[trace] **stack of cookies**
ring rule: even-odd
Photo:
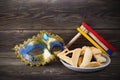
[[[98,49],[94,47],[85,46],[81,48],[77,48],[73,50],[70,50],[66,49],[57,55],[60,59],[73,66],[83,68],[93,67],[97,67],[101,65],[102,65],[102,63],[106,62],[106,58],[103,56],[102,55],[103,53]]]

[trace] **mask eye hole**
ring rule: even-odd
[[[31,55],[35,55],[33,56],[38,55],[39,55],[43,53],[43,50],[39,49],[40,48],[36,48],[32,50],[28,53]]]
[[[53,54],[54,52],[58,51],[61,51],[61,47],[59,46],[55,46],[51,49]]]

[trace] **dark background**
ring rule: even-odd
[[[120,58],[119,54],[120,48],[120,39],[119,34],[120,36],[120,8],[119,10],[120,1],[118,0],[0,0],[0,80],[25,80],[42,79],[46,80],[50,79],[51,80],[74,80],[83,80],[91,79],[104,80],[108,79],[111,80],[115,80],[120,77],[119,76],[120,70],[119,71],[120,63]],[[26,66],[19,60],[21,59],[17,59],[15,54],[14,53],[11,49],[17,44],[21,43],[34,35],[36,35],[41,30],[46,30],[53,33],[59,34],[64,40],[66,44],[67,44],[72,37],[76,34],[77,34],[76,28],[81,25],[81,21],[85,21],[87,23],[104,38],[117,49],[117,52],[111,57],[112,61],[109,67],[101,71],[90,73],[81,73],[72,71],[66,68],[58,61],[45,66],[39,67],[32,67]],[[80,37],[69,49],[73,49],[77,47],[81,47],[85,45],[91,45],[84,37]]]

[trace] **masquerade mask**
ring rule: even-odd
[[[57,35],[55,35],[51,33],[44,31],[40,31],[40,33],[36,36],[34,36],[30,39],[29,39],[22,44],[16,45],[14,48],[15,52],[18,56],[19,58],[20,56],[21,60],[27,64],[29,64],[31,66],[37,66],[44,65],[54,59],[55,59],[55,58],[57,54],[58,53],[63,50],[64,50],[64,45],[65,47],[63,39],[59,36]],[[38,51],[34,52],[34,50],[39,50],[39,52],[39,53],[38,52]],[[36,55],[35,55],[37,52],[38,54]]]

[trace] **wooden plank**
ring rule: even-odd
[[[119,14],[118,1],[113,1],[109,0],[101,1],[91,0],[93,1],[83,0],[73,0],[75,1],[69,0],[71,1],[67,0],[57,1],[53,3],[50,2],[55,0],[51,0],[49,3],[47,0],[40,0],[40,2],[37,0],[33,1],[33,0],[28,1],[24,0],[19,1],[15,0],[8,0],[4,1],[4,0],[0,2],[1,9],[0,7],[0,30],[13,29],[74,29],[81,24],[82,21],[85,21],[91,25],[95,29],[120,29],[119,24],[120,26],[119,19],[120,21]],[[112,6],[113,5],[115,6]]]
[[[16,20],[1,21],[0,26],[0,30],[9,30],[13,29],[11,30],[18,29],[35,29],[33,30],[42,29],[47,29],[45,30],[52,29],[76,29],[76,27],[80,26],[82,21],[86,21],[93,29],[105,29],[103,30],[112,29],[110,30],[115,29],[120,29],[119,25],[120,25],[119,21],[120,19],[120,18],[110,18],[110,16],[107,20],[107,18],[102,19],[104,18],[94,17],[89,17],[83,20],[82,18],[81,20],[81,18],[76,21],[75,22],[73,19],[69,19],[72,17],[76,19],[74,20],[76,20],[77,17],[78,19],[79,14],[78,16],[74,15],[69,15],[68,17],[70,18],[65,18],[69,20],[62,20],[62,22],[54,22],[58,20],[54,19],[55,20],[47,19],[49,18],[39,21],[39,20],[37,21],[33,19],[27,19],[29,20],[22,19],[21,21],[19,20],[18,20],[14,19]],[[65,19],[64,17],[61,18]],[[62,19],[57,18],[60,20]]]
[[[64,79],[69,80],[73,80],[73,79],[77,80],[81,79],[81,78],[86,80],[86,79],[90,80],[88,79],[94,79],[92,78],[100,80],[102,79],[106,79],[110,78],[110,80],[116,79],[117,78],[118,80],[119,76],[119,72],[120,73],[119,69],[120,65],[120,62],[119,57],[120,59],[119,51],[116,56],[111,57],[112,61],[110,65],[104,69],[100,71],[91,73],[86,73],[76,72],[68,69],[62,65],[63,64],[58,61],[54,62],[53,62],[45,66],[36,67],[32,67],[24,65],[20,60],[21,59],[17,59],[10,57],[12,56],[7,56],[10,58],[1,58],[0,56],[0,80],[7,80],[5,79],[10,80],[14,79],[17,80],[22,80],[20,79],[24,80],[27,79],[31,80],[36,79],[40,79],[57,80],[62,80]],[[9,55],[10,53],[13,54],[12,52],[7,52],[3,54],[7,54]]]

